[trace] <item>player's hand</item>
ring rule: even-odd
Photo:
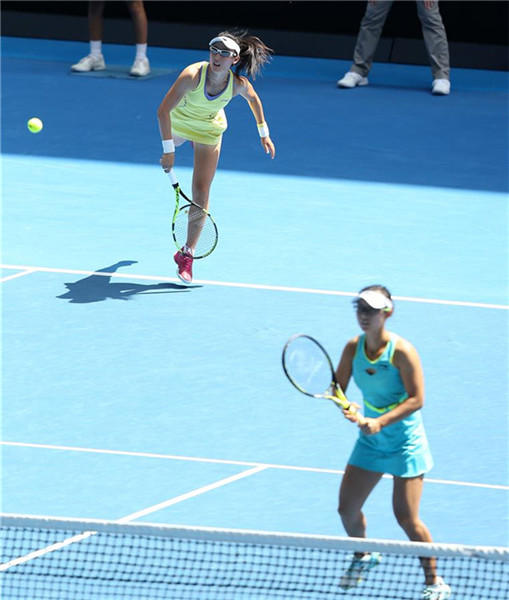
[[[358,412],[360,408],[360,406],[354,402],[353,402],[349,405],[355,409],[355,412],[352,412],[351,409],[345,410],[347,409],[343,409],[343,414],[347,420],[352,421],[350,422],[358,423]]]
[[[275,147],[272,141],[268,135],[267,137],[265,137],[261,138],[261,143],[263,148],[267,155],[269,153],[272,159],[275,157]]]
[[[366,435],[373,435],[378,433],[381,431],[382,427],[379,420],[375,418],[364,418],[358,425],[362,432]]]
[[[172,152],[170,153],[166,153],[161,156],[160,163],[165,173],[169,173],[171,169],[172,169],[174,165],[175,154],[176,153]]]

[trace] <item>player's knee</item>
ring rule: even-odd
[[[360,511],[348,502],[340,501],[339,505],[337,510],[340,517],[343,521],[352,519]]]
[[[400,514],[396,513],[395,516],[398,524],[407,534],[411,534],[418,530],[420,523],[420,519],[417,518],[411,515],[405,514]]]

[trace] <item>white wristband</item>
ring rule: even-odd
[[[268,126],[266,122],[262,122],[264,123],[257,124],[259,134],[261,138],[268,137],[269,135],[269,130]]]
[[[162,143],[163,149],[163,153],[174,153],[175,151],[175,147],[173,139],[169,139],[167,140],[163,140]]]

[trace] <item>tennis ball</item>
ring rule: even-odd
[[[38,133],[43,129],[43,125],[42,121],[38,118],[33,117],[35,118],[30,118],[27,123],[27,126],[30,132],[34,133]]]

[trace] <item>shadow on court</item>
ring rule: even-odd
[[[108,299],[119,300],[127,300],[136,295],[142,294],[187,292],[200,286],[189,286],[171,283],[147,284],[141,284],[124,281],[111,282],[112,274],[116,272],[118,268],[136,264],[137,261],[121,261],[109,266],[98,270],[93,274],[73,283],[64,283],[68,291],[56,297],[67,300],[71,303],[87,303],[100,302]]]

